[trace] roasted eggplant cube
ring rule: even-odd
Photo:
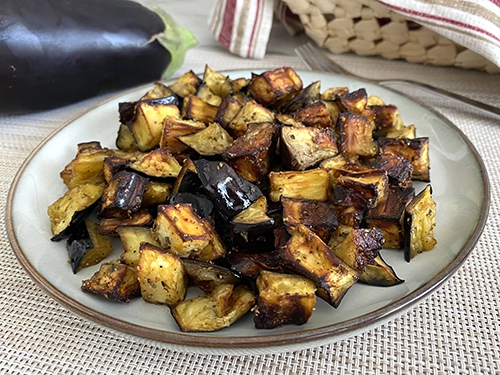
[[[119,219],[117,218],[101,218],[99,224],[99,232],[103,235],[118,237],[117,230],[118,228],[126,226],[148,226],[152,225],[154,219],[147,209],[140,209],[137,213],[132,214],[130,218]]]
[[[168,182],[161,181],[149,180],[146,184],[141,204],[141,208],[153,208],[161,204],[166,204],[167,200],[170,195],[172,187],[172,183]]]
[[[52,236],[51,241],[58,241],[70,235],[71,231],[93,211],[102,195],[103,189],[103,185],[94,185],[86,184],[84,185],[78,185],[66,191],[66,193],[49,206],[47,210],[51,226]]]
[[[206,128],[206,125],[200,121],[186,120],[175,117],[164,117],[163,128],[159,146],[168,150],[174,155],[183,153],[183,152],[190,151],[189,147],[177,138],[184,135],[192,134],[201,131]]]
[[[236,274],[227,268],[206,262],[197,261],[189,259],[182,259],[185,271],[186,271],[190,279],[195,285],[206,293],[211,293],[217,286],[225,284],[238,284],[241,280]]]
[[[338,154],[338,150],[335,136],[332,128],[325,129],[306,127],[283,126],[281,129],[280,148],[280,152],[283,163],[286,169],[299,171],[308,169],[312,167],[316,167],[323,160],[334,156]]]
[[[307,106],[297,111],[292,114],[293,119],[303,124],[307,127],[328,128],[333,128],[335,124],[332,118],[330,110],[326,102],[320,100],[311,103]]]
[[[409,262],[413,258],[418,254],[424,251],[428,251],[433,249],[437,243],[434,233],[436,210],[436,203],[432,197],[432,186],[429,184],[409,203],[405,211],[404,228],[405,226],[404,245],[404,250],[405,260]]]
[[[199,97],[194,95],[190,95],[184,99],[183,106],[182,117],[189,120],[199,121],[207,124],[215,121],[216,116],[218,107],[214,105],[208,103]]]
[[[122,219],[129,218],[141,208],[142,199],[148,179],[132,172],[122,171],[113,176],[103,192],[100,204],[100,209],[98,213],[98,218],[111,218]]]
[[[138,146],[133,134],[128,126],[124,124],[120,124],[115,144],[118,149],[123,151],[130,152],[139,150]]]
[[[265,196],[260,196],[254,203],[234,217],[230,222],[233,246],[240,249],[252,252],[259,252],[272,250],[274,247],[274,234],[273,232],[275,220],[267,215],[267,201]]]
[[[272,202],[278,202],[282,196],[287,197],[301,199],[309,199],[323,201],[329,200],[329,175],[327,170],[319,168],[302,171],[294,171],[272,172],[268,174],[270,183],[269,196]]]
[[[65,167],[60,176],[66,186],[70,189],[78,185],[82,185],[86,184],[97,185],[105,183],[103,168],[103,164],[104,160],[112,155],[112,151],[108,149],[104,149],[100,147],[91,147],[89,148],[79,148],[76,157],[69,163]]]
[[[103,171],[104,177],[106,184],[110,182],[115,174],[124,170],[126,170],[131,163],[130,159],[125,158],[117,156],[111,156],[104,159],[103,164]]]
[[[171,308],[172,315],[181,330],[185,332],[213,332],[228,327],[250,311],[255,306],[255,295],[249,288],[243,285],[235,286],[227,284],[219,286],[209,295],[195,297],[181,302]]]
[[[261,271],[264,270],[282,273],[287,269],[282,259],[279,251],[275,250],[268,252],[251,253],[232,249],[234,250],[229,251],[226,258],[230,265],[232,270],[238,274],[252,280],[256,279]]]
[[[346,226],[339,226],[328,243],[334,254],[340,258],[344,262],[352,268],[360,273],[364,272],[367,265],[373,263],[383,246],[384,239],[381,231],[377,229],[357,229]]]
[[[222,101],[218,108],[216,113],[215,122],[226,128],[228,125],[235,117],[243,106],[249,99],[245,97],[245,101],[240,99],[244,97],[241,95],[227,95]]]
[[[380,286],[391,286],[399,284],[405,281],[397,276],[393,268],[385,262],[380,254],[371,263],[366,265],[364,271],[360,273],[359,282],[361,282],[369,285]]]
[[[149,177],[164,178],[176,178],[181,169],[181,166],[171,153],[171,152],[163,148],[157,148],[144,155],[143,155],[130,165],[130,168],[135,171],[139,172]]]
[[[317,101],[320,97],[321,81],[316,81],[299,91],[294,94],[291,99],[283,108],[279,108],[280,111],[286,113],[293,113],[308,106],[311,103]]]
[[[338,307],[343,297],[351,286],[357,282],[359,276],[359,272],[350,267],[333,253],[330,247],[326,244],[313,232],[304,225],[300,224],[290,230],[292,236],[286,245],[280,249],[281,255],[284,261],[299,273],[314,281],[318,287],[318,295],[334,307]]]
[[[207,65],[206,64],[202,80],[203,82],[202,87],[205,86],[209,88],[211,92],[220,97],[223,98],[229,95],[233,90],[232,81],[228,76],[214,70]]]
[[[391,188],[385,201],[369,209],[365,216],[365,220],[369,228],[376,228],[381,230],[385,241],[383,248],[402,249],[404,245],[404,214],[407,204],[414,198],[414,188]]]
[[[180,117],[180,112],[178,106],[175,104],[167,104],[153,100],[148,101],[139,101],[135,109],[135,116],[133,121],[128,126],[133,135],[139,149],[144,152],[151,150],[159,145],[163,129],[164,117]]]
[[[159,245],[152,235],[149,227],[132,227],[120,227],[116,229],[116,231],[122,243],[123,252],[120,257],[120,259],[123,263],[135,268],[138,264],[140,253],[140,246],[142,242],[153,244],[151,245],[159,246]]]
[[[165,205],[158,206],[158,213],[152,229],[152,235],[157,240],[161,247],[177,255],[182,258],[189,258],[204,261],[212,261],[225,255],[225,249],[209,221],[200,217],[194,210],[192,205],[183,203],[185,204]]]
[[[72,269],[75,274],[81,269],[96,265],[109,256],[112,249],[112,245],[111,241],[99,233],[97,224],[89,220],[85,220],[79,224],[77,228],[73,232],[68,239],[66,245]]]
[[[205,82],[201,84],[196,93],[195,96],[201,99],[207,103],[213,106],[218,107],[222,102],[222,97],[214,93],[206,82]]]
[[[430,180],[430,170],[429,147],[429,139],[425,137],[411,139],[407,138],[400,138],[396,139],[392,138],[381,138],[378,140],[379,154],[396,154],[401,156],[413,164],[412,178],[415,180],[419,180],[429,182]]]
[[[258,292],[257,306],[254,311],[254,319],[255,327],[259,329],[271,329],[289,324],[303,325],[308,321],[313,312],[316,301],[316,285],[312,280],[300,275],[276,273],[262,270],[256,281]]]
[[[275,117],[272,111],[253,100],[250,100],[244,104],[230,122],[227,124],[226,129],[233,138],[237,138],[243,136],[247,132],[248,124],[253,123],[274,122]]]
[[[386,171],[389,181],[390,186],[398,187],[402,188],[411,187],[412,185],[413,166],[411,162],[407,160],[403,157],[397,154],[380,154],[375,160],[372,167]]]
[[[83,281],[81,288],[83,292],[99,295],[107,299],[118,302],[128,303],[132,298],[140,296],[140,288],[135,269],[122,263],[118,260],[114,260],[114,261],[101,265],[100,269],[89,279]]]
[[[338,187],[342,187],[351,191],[364,202],[363,206],[368,207],[373,207],[384,202],[387,198],[389,187],[387,173],[382,170],[373,169],[363,173],[357,173],[341,175],[337,178],[336,183]]]
[[[167,204],[173,205],[181,203],[186,203],[191,204],[194,210],[200,217],[209,219],[213,218],[214,214],[214,206],[211,200],[207,197],[203,195],[199,194],[195,194],[187,192],[181,192],[170,195],[167,200]]]
[[[260,197],[262,193],[258,187],[242,177],[232,168],[226,162],[210,161],[203,159],[193,161],[199,177],[202,183],[207,196],[211,199],[219,213],[226,219],[230,219],[243,210],[248,207]]]
[[[286,227],[294,227],[300,224],[305,225],[321,238],[323,241],[327,242],[330,238],[332,234],[338,227],[338,222],[336,213],[329,202],[325,202],[314,200],[295,199],[293,198],[282,197],[281,202],[283,209],[283,221]]]
[[[183,74],[172,84],[168,87],[177,95],[182,98],[195,94],[202,83],[202,81],[200,77],[192,71],[188,71]]]
[[[167,97],[172,99],[170,100],[177,100],[175,94],[169,87],[165,85],[160,82],[155,82],[152,89],[148,90],[146,93],[140,100],[144,100],[157,99],[165,98]]]
[[[174,305],[178,303],[184,299],[187,291],[188,283],[188,277],[185,271],[181,260],[178,256],[153,245],[146,243],[142,243],[140,247],[140,255],[137,267],[137,278],[139,282],[142,297],[147,303]]]
[[[350,112],[345,112],[340,114],[336,124],[340,135],[339,148],[342,153],[349,158],[355,160],[359,157],[372,157],[376,155],[377,150],[377,146],[373,138],[373,125],[367,117]]]
[[[204,129],[195,133],[177,137],[180,141],[188,146],[202,156],[213,156],[222,154],[226,149],[230,147],[233,142],[233,139],[226,130],[216,123],[211,123]]]
[[[238,138],[233,143],[222,155],[223,160],[229,164],[240,176],[251,182],[259,182],[269,172],[278,136],[279,127],[273,123],[265,122],[259,123],[249,124],[245,135]]]
[[[292,99],[294,94],[298,92],[303,88],[301,79],[293,69],[287,67],[283,67],[272,71],[267,71],[259,75],[253,74],[248,89],[249,95],[262,105],[269,107],[282,103],[286,103]]]
[[[181,192],[185,192],[196,193],[200,191],[203,187],[201,181],[198,176],[197,171],[192,159],[188,158],[184,160],[181,169],[174,183],[173,184],[171,193],[174,194]]]
[[[375,132],[375,137],[386,137],[389,132],[400,131],[404,125],[402,120],[399,114],[398,108],[393,105],[373,105],[368,108],[372,111],[374,116]]]
[[[350,112],[361,115],[365,112],[368,102],[368,96],[365,88],[360,88],[360,89],[342,94],[337,97],[338,101],[341,105],[345,112]]]

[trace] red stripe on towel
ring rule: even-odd
[[[236,10],[236,4],[237,0],[227,0],[225,10],[224,9],[223,21],[220,33],[218,39],[221,44],[226,48],[229,49],[232,41],[232,31],[234,26],[234,22]]]
[[[255,36],[257,28],[258,23],[260,23],[261,19],[261,0],[257,0],[257,5],[255,18],[254,23],[252,27],[251,35],[249,45],[247,51],[247,57],[251,57],[251,52],[253,48],[254,44]]]

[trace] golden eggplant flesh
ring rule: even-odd
[[[248,94],[258,102],[263,105],[270,107],[277,105],[279,102],[286,103],[292,99],[294,94],[302,90],[302,81],[293,69],[285,67],[271,71],[267,71],[261,74],[252,74],[252,77],[248,87]]]
[[[281,196],[300,199],[309,199],[323,201],[329,200],[329,175],[327,170],[318,168],[302,171],[287,171],[275,172],[271,171],[268,175],[270,184],[269,193],[270,200],[274,202],[279,202]]]
[[[233,139],[226,130],[217,123],[212,122],[204,129],[198,132],[177,137],[177,139],[188,146],[202,156],[212,156],[221,154],[232,145]]]

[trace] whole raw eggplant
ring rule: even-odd
[[[1,0],[0,5],[0,113],[22,113],[59,107],[104,93],[130,87],[160,79],[171,62],[172,55],[158,39],[167,38],[165,21],[157,13],[135,2],[127,0]],[[174,31],[173,38],[180,34]]]

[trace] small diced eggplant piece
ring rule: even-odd
[[[255,304],[255,296],[249,288],[243,285],[235,286],[227,284],[219,286],[209,295],[195,297],[181,302],[171,308],[172,315],[182,332],[213,332],[228,327],[250,311]]]
[[[175,97],[175,93],[167,86],[159,82],[155,82],[152,89],[148,90],[146,94],[139,100],[142,100],[159,99],[168,97],[173,98]]]
[[[135,151],[139,149],[136,141],[134,137],[132,132],[128,126],[124,124],[120,124],[117,137],[115,142],[116,146],[119,150],[130,152],[131,151]]]
[[[165,117],[164,119],[163,130],[160,142],[160,146],[168,150],[174,155],[182,153],[191,149],[187,145],[180,141],[177,137],[198,132],[206,128],[205,124],[200,121],[186,120],[174,117]]]
[[[108,149],[99,147],[79,147],[76,157],[68,164],[60,174],[60,176],[66,186],[70,189],[78,185],[88,184],[95,185],[103,184],[105,182],[103,168],[103,161],[108,157],[112,156],[112,151]]]
[[[282,108],[279,110],[286,113],[292,113],[297,111],[308,106],[312,102],[317,101],[320,97],[321,81],[317,81],[310,84],[310,85],[295,93],[290,101]]]
[[[108,256],[112,249],[112,245],[110,241],[99,233],[98,230],[97,224],[89,220],[85,220],[79,224],[67,240],[67,248],[71,266],[74,274],[83,268],[89,267],[98,264]]]
[[[114,261],[101,265],[100,269],[89,279],[82,282],[81,290],[85,292],[103,296],[105,298],[114,301],[128,303],[131,298],[140,296],[140,288],[135,269],[122,263],[118,260],[114,260]]]
[[[209,198],[200,194],[195,194],[187,192],[179,192],[181,193],[176,193],[169,196],[167,202],[168,204],[173,205],[181,203],[187,203],[191,205],[195,211],[200,217],[209,219],[213,217],[214,210],[214,206],[212,202]]]
[[[187,291],[188,283],[188,277],[185,271],[181,260],[177,255],[167,252],[160,248],[148,243],[142,243],[140,247],[140,255],[136,270],[142,296],[145,301],[150,303],[159,304],[175,305],[184,299]]]
[[[389,189],[389,193],[385,201],[369,209],[365,216],[365,220],[369,228],[376,228],[382,231],[385,242],[383,248],[402,249],[404,244],[404,213],[407,205],[414,197],[414,188],[400,189]]]
[[[200,217],[194,210],[190,204],[183,203],[174,205],[162,205],[158,207],[158,213],[153,225],[152,232],[153,237],[157,240],[161,247],[177,255],[182,258],[188,258],[203,261],[211,261],[219,258],[225,255],[225,250],[217,234],[208,220]]]
[[[258,187],[247,180],[243,178],[226,163],[217,161],[210,161],[203,159],[192,161],[194,162],[197,172],[207,195],[212,201],[220,214],[227,219],[230,219],[243,210],[248,207],[263,194]]]
[[[254,203],[233,217],[230,222],[232,239],[234,247],[255,252],[259,252],[269,250],[274,248],[274,235],[273,231],[275,222],[272,218],[267,215],[267,201],[264,195],[257,199]]]
[[[295,199],[293,198],[282,197],[281,202],[283,209],[283,221],[286,227],[294,227],[300,224],[305,225],[321,238],[323,241],[327,242],[330,238],[333,232],[337,229],[338,225],[337,216],[330,203],[314,200]]]
[[[403,188],[412,186],[412,182],[413,166],[411,162],[407,160],[403,157],[397,154],[380,154],[375,160],[372,167],[386,171],[389,179],[389,184],[392,186]]]
[[[340,114],[337,123],[340,136],[340,151],[349,158],[355,159],[359,156],[364,157],[374,157],[377,151],[377,147],[373,139],[373,125],[367,117],[350,112]]]
[[[48,207],[47,212],[51,225],[52,241],[59,241],[70,235],[71,231],[93,211],[102,195],[103,189],[103,185],[94,185],[86,184],[84,185],[77,185],[69,190]]]
[[[222,102],[222,97],[214,93],[206,82],[203,82],[200,86],[196,92],[195,96],[201,99],[205,102],[213,106],[218,107],[219,107]]]
[[[172,187],[171,193],[174,194],[181,192],[188,192],[195,193],[199,192],[202,188],[202,184],[200,179],[197,173],[196,167],[193,162],[191,158],[186,158],[183,163],[180,171]]]
[[[169,87],[175,94],[182,98],[195,94],[202,82],[201,78],[192,71],[188,71],[183,74],[172,84]]]
[[[237,284],[240,282],[240,278],[230,270],[224,267],[216,265],[211,263],[198,261],[189,259],[182,259],[182,262],[189,277],[194,283],[198,287],[206,293],[211,293],[217,286],[225,284]]]
[[[361,88],[357,90],[338,95],[338,100],[341,105],[346,112],[351,112],[360,115],[364,113],[367,106],[368,100],[368,96],[365,88]]]
[[[233,137],[233,138],[237,138],[242,136],[247,132],[248,124],[253,123],[274,122],[274,116],[273,112],[260,104],[253,100],[250,100],[244,104],[230,122],[227,124],[226,129]]]
[[[318,168],[310,170],[300,171],[269,172],[270,187],[269,196],[272,202],[278,202],[282,196],[287,197],[301,199],[309,199],[323,201],[327,201],[329,194],[329,179],[328,170]]]
[[[152,225],[154,219],[148,211],[147,209],[141,209],[135,213],[129,218],[120,219],[116,218],[101,218],[99,225],[99,231],[102,235],[113,236],[118,236],[117,232],[117,228],[127,226],[147,226]]]
[[[387,132],[386,138],[400,138],[415,139],[416,137],[416,129],[415,125],[411,124],[410,125],[404,126],[398,130],[394,129]]]
[[[261,104],[267,107],[271,107],[283,103],[288,103],[295,93],[299,92],[302,88],[302,82],[300,78],[294,70],[288,67],[284,67],[271,71],[267,71],[259,75],[253,74],[248,89],[249,95]]]
[[[404,126],[397,107],[393,105],[373,105],[369,107],[373,114],[374,115],[375,133],[374,132],[375,137],[386,137],[389,131],[400,131]]]
[[[162,178],[177,177],[181,169],[181,165],[179,163],[173,156],[171,152],[164,148],[157,148],[144,155],[143,155],[134,162],[130,164],[130,168],[135,171],[142,173],[150,177]]]
[[[366,209],[363,207],[357,207],[353,205],[344,206],[332,204],[333,207],[336,213],[339,226],[340,225],[344,225],[349,226],[355,228],[360,228],[364,222],[365,215]]]
[[[204,85],[209,88],[211,92],[220,97],[223,98],[229,95],[233,91],[232,82],[228,76],[214,70],[207,65],[206,64],[202,80]]]
[[[135,173],[125,171],[121,171],[114,176],[103,191],[98,214],[98,218],[111,218],[122,219],[129,218],[140,209],[144,192],[148,179],[141,176]]]
[[[381,138],[378,140],[379,150],[379,154],[396,154],[401,156],[413,164],[412,178],[416,180],[426,181],[430,181],[430,171],[429,148],[429,139],[426,137],[414,138],[416,139],[400,138],[396,139],[392,138]]]
[[[418,254],[424,251],[428,251],[433,249],[437,243],[434,233],[436,210],[436,203],[432,197],[432,189],[431,185],[427,185],[408,205],[405,211],[404,228],[405,226],[404,245],[404,250],[405,260],[408,262]]]
[[[177,139],[188,146],[202,156],[213,156],[222,154],[233,142],[233,138],[228,134],[226,130],[216,123],[211,123],[204,129],[195,133],[177,137]]]
[[[316,301],[316,287],[313,281],[303,276],[299,275],[276,273],[262,270],[256,281],[258,291],[257,306],[254,311],[254,319],[255,327],[259,329],[270,329],[290,324],[303,325],[308,321],[312,314]]]
[[[111,156],[104,159],[103,164],[103,173],[106,184],[109,183],[116,174],[127,169],[131,162],[130,160],[122,157],[116,156]]]
[[[215,121],[216,116],[218,107],[208,103],[199,97],[194,95],[190,95],[183,100],[183,106],[182,117],[189,120],[198,121],[202,122],[206,124],[210,123]]]
[[[302,123],[307,127],[328,128],[332,128],[335,124],[332,119],[328,105],[322,100],[318,100],[309,104],[309,105],[297,111],[292,114],[293,119]]]
[[[399,284],[404,282],[404,280],[400,279],[396,274],[393,268],[387,264],[379,254],[373,261],[373,263],[367,264],[364,271],[360,273],[359,281],[366,284],[370,285],[381,286],[391,286]]]
[[[159,145],[163,129],[163,124],[165,117],[180,117],[180,112],[178,106],[170,103],[166,104],[159,100],[150,100],[146,101],[138,101],[135,110],[135,116],[132,122],[128,125],[137,144],[139,150],[143,151],[148,151],[158,146]]]
[[[334,254],[331,248],[326,244],[313,232],[304,225],[300,224],[290,230],[292,236],[286,245],[280,249],[281,255],[285,262],[299,273],[314,281],[318,287],[318,295],[334,307],[338,307],[343,297],[351,286],[357,282],[358,278],[358,272],[349,266]]]
[[[349,93],[349,89],[346,87],[332,87],[327,89],[322,93],[321,94],[321,99],[328,100],[338,100],[339,96]]]
[[[246,277],[254,281],[262,270],[284,273],[286,268],[278,250],[268,252],[250,253],[232,249],[227,255],[227,259],[231,266],[231,269],[238,274]]]
[[[350,227],[341,225],[333,234],[328,243],[334,254],[352,268],[360,273],[364,272],[367,265],[373,263],[383,246],[384,239],[381,231],[377,229],[357,229]]]
[[[230,147],[222,154],[223,160],[227,162],[240,176],[251,182],[258,182],[268,173],[271,167],[272,157],[275,151],[275,147],[278,135],[279,127],[273,123],[265,122],[263,123],[257,123],[249,124],[246,133],[242,136],[236,139]]]
[[[323,160],[334,156],[338,154],[338,150],[335,136],[332,128],[325,129],[306,127],[283,126],[281,129],[280,148],[281,155],[285,168],[298,171],[304,170],[312,167],[316,167]]]
[[[149,180],[146,184],[141,204],[141,208],[153,208],[158,205],[166,203],[171,191],[172,187],[172,183],[159,181]]]
[[[369,207],[373,207],[384,202],[387,198],[389,187],[387,174],[384,170],[372,169],[363,173],[343,174],[338,177],[336,181],[337,187],[342,187],[353,192],[362,201],[364,206]]]
[[[240,100],[241,94],[240,96],[234,95],[227,95],[222,101],[219,107],[218,107],[215,119],[215,122],[219,123],[222,127],[226,128],[231,121],[232,121],[248,99],[245,97],[245,101]]]
[[[122,243],[123,252],[120,257],[120,259],[123,263],[135,268],[138,264],[140,253],[140,246],[142,242],[153,244],[151,245],[160,246],[153,237],[149,227],[136,227],[132,226],[130,227],[120,227],[116,229],[116,231]]]

